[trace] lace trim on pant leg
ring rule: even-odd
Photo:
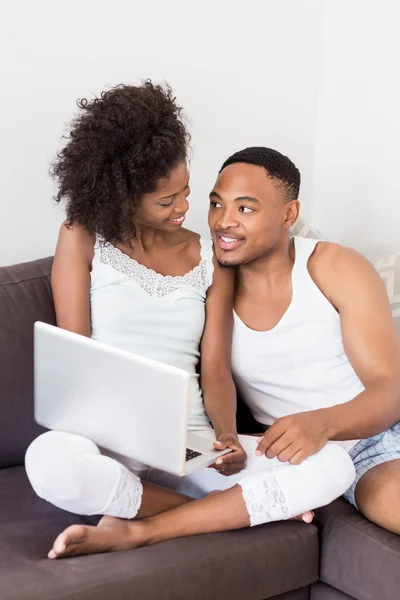
[[[242,493],[250,519],[250,527],[269,522],[290,519],[290,512],[288,500],[277,476],[273,474],[269,473],[264,475],[260,474],[247,477],[238,482],[242,489]]]
[[[100,514],[126,519],[133,519],[137,514],[142,503],[143,487],[141,480],[124,466],[118,463],[120,468],[119,471],[119,477],[115,489],[111,498],[104,510]]]

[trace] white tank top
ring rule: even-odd
[[[292,272],[292,300],[287,310],[277,325],[271,330],[263,332],[254,331],[246,326],[235,312],[232,352],[232,368],[238,389],[258,422],[269,426],[278,418],[295,413],[328,407],[349,401],[365,389],[351,365],[344,349],[339,315],[311,278],[307,266],[308,260],[319,240],[294,237],[295,260]],[[348,443],[349,448],[354,445],[353,441]]]
[[[209,422],[205,411],[196,368],[199,361],[199,347],[205,323],[205,298],[213,276],[213,254],[212,239],[200,238],[201,261],[194,269],[182,276],[172,277],[159,274],[134,260],[111,244],[103,241],[98,237],[96,241],[94,258],[92,264],[90,294],[92,338],[130,352],[138,354],[184,369],[191,374],[190,398],[188,428],[195,429],[209,427]]]

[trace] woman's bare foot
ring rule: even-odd
[[[315,516],[313,511],[308,511],[304,513],[303,514],[296,517],[292,520],[297,520],[305,522],[309,524],[313,522],[314,516]]]
[[[76,525],[70,526],[57,537],[48,555],[49,559],[63,558],[80,555],[108,552],[133,549],[141,545],[141,538],[140,533],[144,526],[140,523],[108,516],[104,516],[96,527],[92,526]]]

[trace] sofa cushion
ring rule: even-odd
[[[0,597],[9,600],[95,600],[103,599],[122,600],[134,598],[157,600],[203,600],[207,598],[228,598],[232,600],[260,600],[306,586],[318,578],[318,537],[316,528],[299,522],[272,524],[239,531],[185,538],[127,552],[79,557],[64,560],[52,561],[45,558],[53,540],[62,529],[75,522],[83,522],[83,518],[59,510],[35,496],[30,487],[22,467],[0,470]]]
[[[352,507],[342,500],[338,500],[316,512],[316,522],[320,530],[321,557],[320,574],[320,580],[359,600],[393,600],[400,596],[400,537],[377,526],[364,518]]]
[[[0,269],[0,467],[22,464],[25,451],[30,442],[42,431],[34,422],[33,417],[33,325],[36,319],[55,324],[55,317],[49,278],[51,269],[52,259],[43,259],[33,262]]]
[[[322,582],[318,582],[312,585],[309,600],[354,600],[353,598],[333,587],[325,584]]]

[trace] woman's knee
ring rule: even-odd
[[[35,492],[41,497],[52,502],[55,491],[59,495],[76,496],[79,492],[79,480],[77,476],[80,461],[84,460],[88,455],[92,456],[101,453],[96,445],[86,438],[63,432],[49,431],[36,438],[28,448],[25,457],[25,467],[28,478]]]
[[[259,472],[249,476],[239,482],[242,489],[242,493],[250,518],[251,525],[272,521],[288,519],[327,504],[343,494],[351,485],[355,476],[354,466],[347,452],[337,444],[329,443],[323,449],[300,464],[295,466],[286,463],[276,470],[263,473]]]
[[[321,482],[330,482],[328,488],[338,496],[342,495],[351,485],[356,477],[355,468],[352,460],[347,451],[337,443],[332,442],[328,442],[315,456],[308,459],[314,463],[315,473]]]

